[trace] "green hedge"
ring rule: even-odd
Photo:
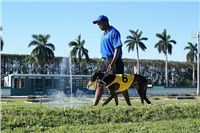
[[[99,106],[95,107],[89,106],[77,107],[71,108],[71,107],[63,109],[57,108],[35,107],[28,108],[24,107],[6,107],[1,110],[2,118],[1,123],[1,127],[2,131],[7,131],[20,130],[35,130],[46,131],[55,129],[62,130],[64,126],[67,129],[74,127],[74,129],[81,130],[81,127],[85,127],[84,129],[95,127],[100,127],[106,124],[108,128],[110,124],[114,124],[112,128],[117,131],[118,129],[114,127],[118,125],[120,126],[118,127],[131,129],[131,127],[127,126],[123,126],[123,124],[128,123],[140,123],[139,125],[142,123],[159,123],[159,121],[183,121],[188,118],[192,122],[194,119],[193,128],[194,128],[195,122],[200,124],[197,120],[200,119],[200,104],[180,105],[162,105],[156,105],[135,107],[119,106],[120,107],[104,106],[105,107]],[[108,131],[108,129],[104,129],[103,131]]]

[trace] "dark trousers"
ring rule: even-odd
[[[124,64],[121,58],[118,58],[116,61],[116,62],[113,69],[111,73],[114,74],[123,74],[124,72]],[[110,63],[111,63],[112,59],[110,58],[111,59],[107,58],[109,59],[102,59],[102,62],[100,67],[102,67],[100,69],[105,72],[106,70],[107,72],[107,68]]]

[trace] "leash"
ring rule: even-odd
[[[108,73],[112,71],[106,71],[102,73],[105,75],[110,74]]]

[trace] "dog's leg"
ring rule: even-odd
[[[130,98],[129,97],[128,90],[126,90],[122,93],[124,97],[127,104],[127,105],[131,106]]]
[[[110,91],[110,95],[114,95],[115,105],[118,106],[118,98],[117,93],[113,92],[115,91]]]
[[[151,104],[151,102],[146,96],[145,94],[144,99],[148,104]]]
[[[137,89],[137,91],[140,97],[142,105],[143,103],[144,105],[144,97],[142,89],[144,88],[140,87],[142,86],[138,84],[136,87]]]
[[[106,105],[107,104],[114,98],[116,94],[111,94],[113,95],[110,95],[102,105]]]
[[[116,83],[112,85],[108,88],[109,90],[110,95],[114,95],[115,104],[117,107],[118,103],[118,97],[116,92],[115,91],[119,88],[119,84],[117,83],[116,85]]]
[[[144,98],[142,94],[140,94],[141,103],[144,105]]]
[[[116,107],[118,104],[118,97],[116,93],[114,97],[115,103]]]
[[[147,83],[143,84],[138,85],[138,92],[140,96],[142,104],[144,104],[144,100],[149,104],[151,104],[150,100],[148,99],[146,95],[147,89]]]
[[[137,91],[140,97],[142,105],[143,103],[144,105],[144,99],[149,105],[151,103],[149,99],[146,97],[147,88],[147,84],[148,82],[146,78],[140,75],[135,75],[135,78],[133,84],[132,82],[132,86],[136,87],[137,89]]]
[[[147,90],[147,84],[145,84],[144,87],[144,100],[149,104],[151,104],[151,101],[147,98],[146,94]]]

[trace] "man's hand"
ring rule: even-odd
[[[107,68],[107,72],[109,72],[113,70],[114,65],[113,64],[109,64]]]

